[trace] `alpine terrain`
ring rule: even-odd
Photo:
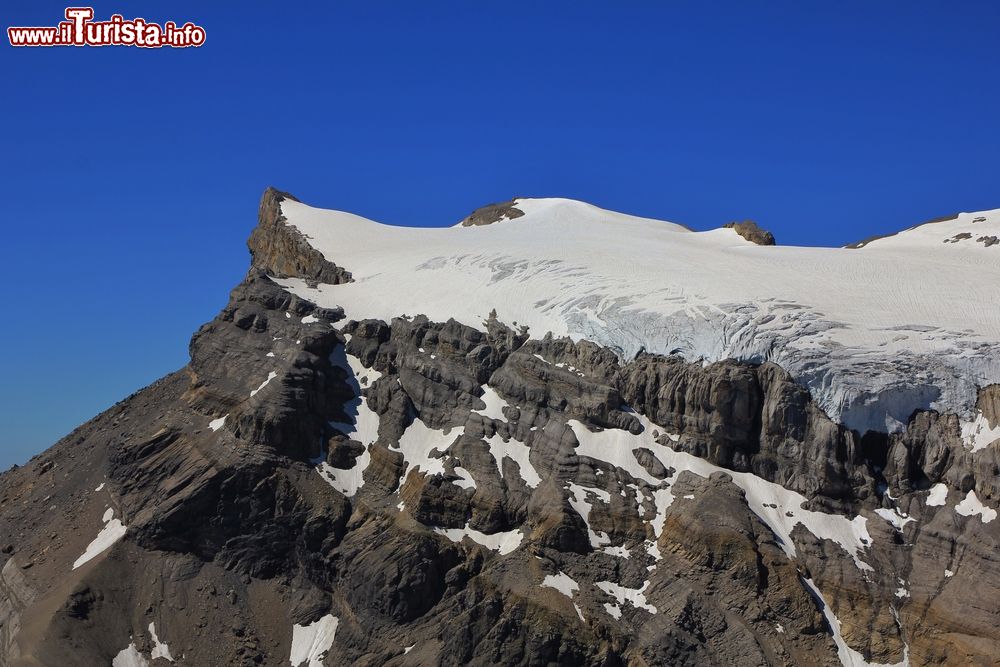
[[[0,481],[0,666],[407,665],[995,665],[1000,657],[1000,211],[965,213],[838,249],[784,247],[750,221],[702,232],[562,199],[518,199],[481,208],[452,228],[402,228],[309,206],[269,188],[250,239],[251,267],[220,314],[192,336],[189,365],[123,400]]]

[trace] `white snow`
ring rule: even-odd
[[[464,433],[464,427],[453,428],[447,433],[429,428],[418,418],[413,421],[400,438],[396,451],[402,452],[406,466],[399,483],[406,480],[411,470],[419,470],[427,476],[445,474],[444,460],[442,457],[431,456],[432,452],[444,452]]]
[[[915,518],[903,514],[896,508],[891,509],[879,508],[874,510],[876,514],[894,526],[897,531],[902,531],[904,526],[910,522],[914,522]]]
[[[172,662],[175,661],[170,652],[169,647],[166,643],[161,642],[156,632],[155,623],[151,622],[148,627],[148,629],[153,645],[150,659],[162,658]]]
[[[501,409],[510,405],[489,386],[485,386],[483,396],[479,398],[485,403],[485,408],[481,410],[473,410],[472,412],[482,415],[494,420],[503,421],[507,421]]]
[[[607,613],[615,619],[618,620],[621,618],[621,611],[619,606],[609,603],[605,603],[604,607]]]
[[[416,645],[417,644],[413,644],[407,647],[404,647],[404,654],[408,654]]]
[[[650,582],[646,581],[640,588],[636,589],[627,588],[613,582],[607,581],[596,582],[596,586],[603,591],[616,599],[619,606],[627,602],[632,606],[638,609],[643,609],[652,614],[656,614],[658,609],[647,601],[643,592],[648,588]]]
[[[604,553],[612,556],[621,558],[626,559],[630,559],[630,553],[628,549],[623,546],[607,546],[609,547],[604,547],[603,551]]]
[[[597,548],[610,543],[610,537],[604,532],[596,532],[591,528],[589,517],[592,505],[589,495],[595,495],[602,498],[607,503],[610,499],[610,494],[599,489],[585,488],[571,482],[568,486],[570,493],[568,499],[571,506],[585,522],[591,546]]]
[[[536,488],[541,481],[541,478],[531,463],[529,458],[530,452],[528,445],[513,438],[504,441],[500,435],[496,433],[487,440],[491,455],[495,461],[501,477],[503,477],[503,458],[509,458],[518,464],[522,478],[529,487]]]
[[[677,476],[684,470],[706,478],[714,472],[723,472],[730,476],[735,484],[744,490],[748,506],[775,534],[782,548],[789,557],[794,557],[795,549],[790,532],[800,523],[818,538],[831,540],[841,545],[853,558],[858,568],[864,570],[873,569],[861,559],[861,554],[872,541],[866,526],[866,519],[859,515],[850,520],[843,516],[802,509],[801,505],[807,500],[802,495],[749,473],[732,471],[714,465],[705,460],[657,443],[653,437],[654,425],[645,416],[634,414],[645,430],[637,436],[621,429],[606,429],[600,432],[591,432],[580,422],[573,420],[568,421],[578,440],[577,453],[618,466],[636,478],[660,486],[653,493],[658,515],[651,521],[656,537],[660,534],[665,521],[665,512],[674,499],[667,483],[653,478],[638,462],[633,452],[636,448],[647,448],[665,467],[677,469]]]
[[[946,484],[942,483],[937,483],[930,488],[926,503],[927,506],[941,506],[945,505],[947,498],[948,488]]]
[[[105,487],[105,483],[102,482],[99,486],[94,489],[95,492],[100,492]]]
[[[228,416],[228,414],[213,420],[209,422],[209,427],[213,431],[217,431],[222,428]]]
[[[307,315],[301,319],[301,323],[304,324],[316,323],[320,321],[316,316],[312,315]]]
[[[995,509],[985,506],[978,498],[974,490],[970,490],[966,496],[960,503],[956,505],[955,510],[960,515],[967,516],[980,515],[981,519],[984,524],[991,522],[997,517],[997,512]]]
[[[270,371],[266,379],[259,385],[257,389],[250,391],[250,397],[254,396],[267,386],[271,380],[277,377],[277,373],[273,371]]]
[[[546,575],[543,580],[540,586],[553,588],[564,594],[567,598],[572,598],[575,591],[579,590],[579,586],[577,582],[561,571],[554,575]]]
[[[953,571],[949,569],[945,569],[944,571],[944,575],[947,579],[955,575]]]
[[[523,535],[520,530],[503,531],[491,534],[482,533],[466,525],[464,528],[454,529],[435,527],[433,531],[446,537],[453,542],[459,543],[466,537],[479,544],[497,552],[501,555],[509,554],[519,547],[523,539]]]
[[[127,528],[120,520],[113,518],[114,510],[110,508],[105,511],[102,519],[104,526],[93,541],[87,547],[84,553],[73,563],[72,570],[76,569],[88,562],[105,551],[125,535]]]
[[[970,451],[975,452],[985,448],[996,441],[1000,439],[1000,423],[994,426],[990,425],[989,421],[982,413],[977,411],[974,420],[961,423],[961,436],[965,445]]]
[[[953,244],[942,241],[966,229],[976,237],[1000,231],[1000,210],[982,213],[986,220],[975,224],[971,213],[955,221],[926,225],[856,250],[754,245],[727,228],[695,233],[675,224],[616,213],[567,199],[518,199],[515,205],[526,214],[506,224],[470,227],[412,228],[384,225],[346,213],[317,209],[286,199],[281,213],[328,259],[351,270],[354,282],[310,288],[300,279],[281,279],[278,283],[321,306],[341,305],[352,319],[390,319],[403,313],[419,311],[435,321],[455,320],[481,329],[484,314],[495,308],[500,321],[525,325],[536,339],[548,332],[611,347],[630,360],[641,348],[651,353],[679,353],[691,360],[737,359],[778,362],[809,388],[829,415],[860,431],[899,429],[914,409],[930,407],[970,418],[978,386],[1000,381],[1000,308],[996,308],[995,286],[1000,283],[1000,247],[987,248],[973,239]]]
[[[782,634],[784,633],[784,629],[782,625],[781,624],[777,624],[775,628],[775,629],[778,634]]]
[[[865,660],[861,653],[853,649],[847,644],[842,635],[839,620],[826,602],[822,594],[811,578],[803,578],[803,581],[813,594],[817,601],[822,607],[822,611],[832,631],[835,644],[838,650],[838,656],[844,667],[883,667],[879,663],[871,663]],[[885,665],[884,667],[909,667],[909,662],[904,651],[904,660],[894,665]]]
[[[148,667],[148,662],[144,656],[139,652],[134,642],[118,653],[112,660],[112,667]]]
[[[301,667],[304,663],[309,667],[323,667],[323,658],[332,646],[339,622],[339,618],[329,614],[308,625],[304,626],[297,624],[293,625],[293,633],[290,660],[291,667]]]
[[[455,466],[454,471],[458,478],[452,482],[463,489],[476,488],[476,483],[468,470],[460,466]]]
[[[361,395],[361,387],[377,380],[381,375],[377,370],[364,368],[359,359],[345,354],[343,348],[339,348],[331,358],[332,362],[347,372],[346,381],[355,393],[355,398],[345,404],[344,409],[354,420],[349,423],[334,422],[330,424],[350,438],[359,442],[364,446],[364,451],[355,459],[353,468],[343,470],[329,465],[322,457],[316,461],[318,471],[322,478],[346,496],[351,497],[364,485],[363,475],[370,463],[370,446],[378,439],[379,416],[368,407],[367,403]]]

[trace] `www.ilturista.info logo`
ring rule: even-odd
[[[172,47],[177,48],[198,47],[204,44],[206,36],[205,29],[190,22],[180,26],[171,20],[161,25],[149,22],[142,18],[127,20],[120,14],[113,14],[108,21],[93,21],[94,11],[92,7],[70,7],[65,10],[66,21],[61,21],[56,27],[8,27],[7,32],[11,46],[19,47],[86,46],[134,46],[146,48]]]

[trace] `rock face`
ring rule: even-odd
[[[777,244],[772,233],[759,227],[756,222],[749,220],[741,222],[733,222],[727,223],[722,227],[733,229],[741,236],[747,240],[758,245],[771,246]]]
[[[1000,441],[987,443],[1000,415],[997,384],[980,389],[976,429],[955,415],[918,410],[900,434],[858,434],[831,420],[785,370],[772,363],[689,363],[678,357],[642,353],[630,361],[595,343],[548,336],[536,339],[489,316],[478,326],[418,315],[356,320],[341,308],[324,308],[279,286],[272,278],[289,277],[330,284],[349,282],[350,256],[331,262],[281,220],[279,191],[267,191],[251,241],[252,267],[220,314],[191,338],[191,363],[97,416],[31,462],[0,477],[0,665],[281,665],[540,665],[684,665],[993,664],[1000,650],[1000,559],[997,555]]]
[[[507,202],[492,204],[488,205],[475,210],[471,214],[461,221],[460,225],[465,227],[486,225],[505,220],[512,220],[524,215],[523,211],[516,207],[516,200],[513,199]]]
[[[280,204],[285,199],[297,201],[293,196],[269,187],[263,194],[259,209],[259,221],[248,241],[254,267],[274,277],[299,277],[312,284],[321,283],[338,284],[352,280],[350,273],[326,260],[320,252],[311,246],[306,238],[297,230],[287,224],[281,213]]]

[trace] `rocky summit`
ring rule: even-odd
[[[250,239],[251,268],[220,314],[192,336],[189,364],[117,404],[0,480],[0,665],[46,666],[391,665],[994,665],[1000,660],[1000,301],[1000,246],[982,241],[1000,233],[1000,211],[965,214],[844,249],[783,247],[754,224],[697,233],[679,225],[618,214],[570,200],[517,199],[479,209],[452,228],[400,228],[309,206],[269,188]]]

